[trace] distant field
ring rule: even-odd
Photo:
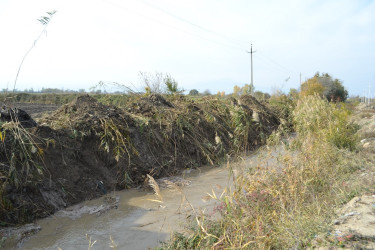
[[[79,93],[69,94],[61,93],[57,94],[51,93],[24,93],[8,94],[0,93],[0,102],[30,104],[28,103],[40,104],[44,104],[55,105],[60,106],[69,103],[73,100],[80,95],[85,95]],[[89,94],[103,104],[109,104],[118,106],[122,106],[126,104],[129,98],[129,95],[123,94]]]

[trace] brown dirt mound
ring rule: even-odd
[[[39,163],[44,171],[30,182],[25,182],[18,186],[8,176],[9,162],[1,159],[0,163],[8,167],[0,170],[0,188],[0,197],[4,205],[0,206],[0,221],[7,225],[29,222],[36,218],[44,217],[62,208],[82,201],[100,196],[106,191],[136,186],[142,183],[148,174],[156,178],[174,175],[185,168],[193,168],[208,163],[213,164],[229,154],[234,154],[240,151],[252,149],[261,144],[267,134],[278,125],[278,120],[269,109],[252,98],[241,98],[241,106],[235,106],[229,101],[209,98],[193,101],[183,97],[175,96],[164,97],[159,95],[152,95],[142,98],[138,98],[123,109],[113,106],[104,105],[88,95],[78,96],[73,102],[61,107],[51,115],[40,120],[41,126],[27,130],[35,139],[35,144],[43,158]],[[253,112],[258,112],[260,120],[253,122]],[[0,148],[4,155],[9,152]],[[16,168],[23,169],[21,162]],[[37,163],[36,159],[29,164]],[[98,186],[100,180],[104,184]]]

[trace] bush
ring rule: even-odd
[[[298,101],[297,106],[293,113],[293,118],[295,125],[296,132],[298,132],[300,137],[304,138],[312,135],[313,133],[317,140],[322,140],[331,143],[339,148],[346,148],[350,150],[354,150],[356,146],[358,139],[355,133],[358,129],[358,127],[349,122],[350,111],[342,104],[328,103],[328,101],[315,95],[316,96],[308,96]]]
[[[304,82],[301,86],[301,96],[313,95],[318,94],[319,96],[324,97],[329,101],[335,101],[342,102],[346,101],[347,97],[348,97],[348,93],[345,89],[342,83],[339,79],[334,79],[327,73],[320,75],[318,71],[313,77]]]

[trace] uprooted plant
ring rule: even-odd
[[[37,138],[15,120],[11,122],[3,123],[0,129],[0,182],[0,214],[5,215],[0,217],[0,222],[7,216],[13,216],[13,214],[18,214],[22,207],[14,207],[7,196],[7,192],[13,189],[17,189],[20,190],[25,187],[36,187],[42,180],[45,174],[46,169],[43,162],[44,154],[43,145],[53,143],[55,142],[52,140],[44,140]]]
[[[128,166],[132,165],[131,164],[131,155],[138,155],[137,151],[131,142],[130,135],[129,131],[127,127],[126,121],[124,121],[125,124],[116,125],[112,119],[107,119],[101,118],[100,121],[101,127],[100,131],[96,132],[100,139],[100,143],[99,148],[100,148],[108,153],[112,152],[112,154],[118,163],[122,157],[127,156],[128,160]],[[122,185],[126,188],[130,187],[133,182],[126,169],[119,169],[119,172],[122,173],[122,177],[118,184]]]
[[[1,155],[5,162],[2,162],[1,174],[3,179],[18,188],[25,184],[26,184],[35,180],[44,175],[43,158],[44,151],[41,146],[41,140],[36,140],[36,138],[24,128],[20,126],[17,122],[9,122],[3,124],[0,132],[1,134]]]
[[[138,154],[136,150],[132,144],[131,144],[129,131],[126,126],[126,122],[120,126],[116,125],[111,119],[107,119],[101,118],[100,122],[102,130],[97,133],[100,138],[100,147],[108,153],[112,152],[114,157],[118,162],[122,156],[127,155],[130,166],[131,155],[133,154],[137,155]]]

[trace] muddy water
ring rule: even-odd
[[[206,167],[185,174],[182,178],[191,181],[190,185],[184,187],[180,190],[162,189],[163,203],[152,201],[157,198],[152,192],[133,190],[127,190],[109,194],[118,199],[118,208],[109,210],[99,216],[96,212],[106,204],[105,197],[94,200],[88,201],[59,212],[48,218],[40,220],[36,223],[41,226],[42,230],[16,247],[20,249],[88,249],[90,237],[92,243],[96,242],[91,249],[110,249],[111,244],[116,244],[118,249],[146,249],[158,246],[160,242],[169,239],[171,231],[178,230],[183,231],[188,219],[196,213],[202,213],[214,215],[214,208],[218,202],[214,200],[207,200],[207,193],[214,193],[219,197],[225,188],[230,188],[232,178],[226,165],[221,167]],[[251,167],[259,164],[264,155],[254,154],[245,158],[242,163],[232,164],[236,168]]]

